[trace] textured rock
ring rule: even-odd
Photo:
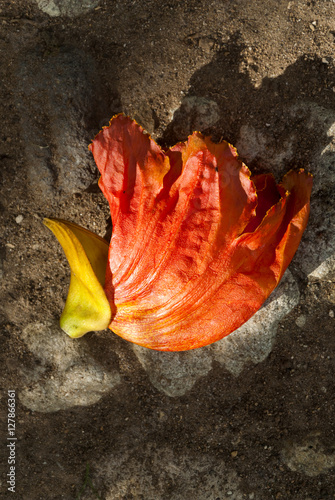
[[[109,485],[106,500],[121,500],[125,498],[144,498],[148,500],[154,500],[167,498],[166,493],[169,485],[173,484],[173,490],[170,489],[168,498],[172,500],[191,500],[195,498],[203,500],[210,500],[220,498],[229,498],[233,500],[238,500],[242,498],[242,492],[240,488],[240,481],[236,473],[229,468],[221,459],[218,464],[213,456],[202,455],[196,456],[184,454],[180,456],[174,454],[170,448],[164,448],[147,445],[144,450],[140,449],[135,453],[130,453],[126,451],[121,455],[114,454],[109,457],[105,457],[98,468],[98,476],[103,478],[103,483]],[[156,475],[160,477],[158,483],[153,483],[153,479]]]
[[[190,390],[198,379],[206,375],[211,370],[212,364],[212,360],[205,348],[195,350],[186,352],[164,352],[154,351],[134,344],[133,349],[142,366],[147,372],[151,382],[157,389],[172,397],[183,395]]]
[[[243,125],[240,130],[240,137],[236,144],[236,147],[238,152],[249,165],[251,161],[259,158],[264,164],[269,164],[274,172],[279,171],[283,165],[292,159],[293,155],[292,143],[294,139],[290,139],[284,142],[279,149],[270,145],[272,139],[271,132],[258,130],[250,125]]]
[[[52,17],[62,16],[66,16],[71,17],[80,15],[85,13],[91,10],[99,4],[99,0],[35,0],[39,8],[45,13]]]
[[[331,454],[326,453],[323,447],[319,442],[318,435],[310,435],[301,443],[287,443],[282,453],[282,457],[285,464],[294,472],[301,472],[311,477],[327,472],[331,468],[335,466],[335,453]]]
[[[89,57],[76,50],[61,49],[44,57],[38,50],[24,55],[17,69],[17,91],[16,96],[17,106],[21,116],[20,123],[25,149],[29,188],[37,200],[46,200],[51,196],[65,195],[80,192],[88,187],[95,177],[96,171],[87,147],[90,139],[87,124],[94,108],[94,64]]]
[[[20,401],[23,405],[32,410],[42,412],[52,412],[78,406],[85,406],[93,404],[99,401],[103,395],[121,383],[120,375],[116,371],[107,372],[86,352],[81,344],[72,340],[61,331],[57,324],[49,323],[35,323],[27,326],[22,333],[22,338],[28,348],[39,360],[34,370],[23,372],[25,383],[19,394]]]
[[[295,322],[296,324],[299,328],[303,328],[305,326],[307,319],[305,315],[300,315],[296,318]]]
[[[192,96],[186,96],[183,100],[179,109],[173,114],[173,130],[178,140],[184,140],[196,130],[203,131],[216,123],[220,117],[219,106],[215,101],[202,97]]]
[[[314,182],[311,201],[311,211],[308,225],[300,246],[297,252],[296,259],[297,264],[302,270],[306,274],[313,278],[317,278],[321,279],[331,272],[335,270],[335,112],[313,104],[304,104],[301,109],[309,111],[310,117],[307,126],[312,129],[320,130],[320,134],[323,133],[330,139],[328,145],[321,151],[321,155],[317,155],[310,160],[313,166]],[[315,246],[317,241],[317,252]]]
[[[247,125],[243,125],[240,130],[240,136],[238,141],[236,145],[237,150],[240,155],[244,157],[247,162],[250,162],[256,158],[260,154],[264,154],[266,149],[267,142],[267,138],[261,131],[257,131],[254,127]]]

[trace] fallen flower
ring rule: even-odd
[[[257,311],[279,282],[297,249],[308,219],[312,177],[302,170],[289,172],[278,186],[270,173],[251,177],[250,171],[238,158],[236,150],[226,142],[216,144],[196,131],[186,141],[164,151],[129,117],[118,115],[95,138],[90,147],[101,174],[99,185],[110,205],[113,228],[107,259],[106,246],[99,237],[73,224],[48,218],[45,223],[54,233],[63,247],[72,270],[70,289],[61,325],[70,336],[76,337],[95,329],[108,327],[123,338],[140,345],[157,350],[178,351],[197,348],[219,340],[239,327]],[[98,263],[100,276],[96,279]],[[105,283],[102,269],[106,269]],[[108,300],[104,300],[103,286]]]

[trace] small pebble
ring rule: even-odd
[[[231,453],[231,457],[235,458],[237,456],[238,452],[236,451],[232,451]]]
[[[18,215],[15,220],[17,224],[19,224],[23,221],[23,217],[22,215]]]
[[[329,312],[329,316],[332,318],[334,318],[335,314],[333,310],[330,310]]]
[[[297,317],[295,321],[296,325],[301,328],[305,326],[306,322],[306,317],[305,315],[301,315]]]

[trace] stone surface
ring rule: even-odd
[[[35,323],[27,326],[22,333],[22,339],[30,351],[39,360],[39,364],[32,370],[22,370],[25,382],[19,394],[20,403],[33,411],[44,412],[53,412],[79,406],[87,406],[98,402],[102,396],[120,384],[121,378],[117,371],[108,372],[91,357],[82,347],[79,343],[75,342],[62,332],[57,324],[47,323]],[[52,374],[48,373],[51,366]]]
[[[87,13],[99,4],[99,0],[35,0],[39,8],[45,13],[52,17],[65,16],[78,16],[81,14]]]
[[[308,103],[301,107],[308,110],[310,116],[307,125],[310,129],[322,131],[328,138],[328,144],[317,154],[312,158],[314,179],[313,194],[311,202],[311,212],[307,230],[297,254],[297,260],[304,273],[308,275],[312,278],[322,279],[335,270],[335,114],[333,110],[329,110],[311,103]],[[317,251],[315,251],[315,243],[317,240]],[[324,196],[326,191],[327,197]]]
[[[288,138],[279,148],[271,145],[272,138],[271,133],[271,129],[265,126],[265,130],[257,130],[255,127],[247,125],[243,125],[240,130],[240,136],[236,144],[237,152],[249,163],[256,159],[264,160],[277,170],[279,170],[283,164],[292,160],[293,153],[292,146],[292,139]]]
[[[161,448],[147,447],[144,451],[138,450],[137,456],[126,453],[116,456],[110,456],[104,463],[99,466],[99,477],[109,477],[109,485],[106,500],[121,500],[130,496],[152,500],[159,498],[164,498],[168,483],[173,485],[173,489],[169,495],[170,500],[191,500],[195,498],[200,498],[204,500],[210,500],[223,497],[235,500],[241,499],[242,492],[239,487],[240,480],[234,471],[224,462],[218,463],[210,456],[195,457],[190,454],[179,456],[166,447]],[[144,464],[142,455],[150,455],[150,463]],[[155,485],[152,479],[158,473],[160,478],[159,483]]]
[[[66,48],[62,48],[44,56],[40,49],[25,54],[17,67],[17,82],[16,92],[23,142],[24,140],[30,193],[35,196],[37,202],[47,201],[58,194],[68,195],[87,189],[97,176],[87,147],[90,137],[87,128],[94,106],[94,62],[81,51]]]
[[[305,315],[302,315],[298,316],[298,317],[295,322],[298,327],[303,328],[305,326],[307,319]]]
[[[326,472],[335,466],[335,453],[326,453],[322,444],[319,443],[318,434],[309,436],[302,442],[300,443],[295,442],[287,444],[282,454],[283,456],[283,460],[290,469],[295,472],[301,472],[311,477],[317,476]]]
[[[133,348],[136,355],[142,366],[147,372],[151,382],[158,390],[172,397],[183,395],[191,389],[198,379],[208,374],[212,366],[212,358],[207,348],[198,349],[193,351],[183,352],[178,353],[154,351],[134,344]]]
[[[173,130],[178,140],[186,140],[188,136],[194,132],[192,131],[204,131],[216,123],[220,117],[218,104],[214,101],[207,98],[194,96],[187,96],[182,101],[180,108],[173,113]]]

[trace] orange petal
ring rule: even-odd
[[[226,142],[215,144],[196,131],[185,143],[180,143],[165,152],[131,119],[119,114],[94,140],[91,148],[101,174],[100,185],[111,206],[113,232],[109,252],[105,289],[111,303],[115,302],[116,312],[110,325],[113,331],[126,339],[144,346],[160,350],[185,350],[203,346],[220,339],[240,326],[256,312],[277,284],[296,250],[307,222],[311,177],[301,172],[288,174],[278,187],[271,175],[263,175],[250,178],[250,171],[238,158],[236,150]]]
[[[288,206],[284,226],[285,232],[277,249],[278,259],[282,261],[282,267],[279,278],[280,279],[291,261],[299,245],[303,233],[307,225],[310,209],[310,198],[313,182],[312,176],[301,169],[297,172],[291,170],[283,179],[281,184],[284,189],[288,190],[291,194],[288,201]]]

